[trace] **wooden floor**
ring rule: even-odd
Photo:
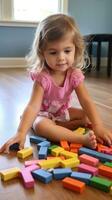
[[[30,95],[32,86],[32,82],[28,76],[25,70],[21,69],[0,69],[0,146],[10,137],[15,133],[19,122],[21,113],[22,113],[28,99]],[[54,200],[72,200],[76,198],[79,200],[100,200],[98,199],[105,200],[111,200],[112,196],[104,192],[98,190],[91,187],[87,186],[85,191],[81,195],[74,192],[64,189],[62,185],[61,181],[51,181],[53,182],[46,185],[38,181],[36,181],[34,189],[29,190],[24,188],[21,180],[16,179],[5,183],[0,180],[0,200],[5,200],[9,199],[14,200],[49,200],[47,199]],[[90,94],[93,98],[99,111],[106,126],[112,129],[112,78],[107,79],[105,74],[100,76],[94,73],[90,73],[87,77],[86,81],[85,81]],[[12,154],[8,156],[4,155],[0,155],[0,170],[12,167],[19,166],[21,169],[23,166],[23,161],[18,160],[15,154]],[[37,158],[37,154],[36,147],[34,146],[34,158]],[[27,138],[26,145],[30,145],[29,142],[29,135]]]

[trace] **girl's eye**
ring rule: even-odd
[[[70,50],[65,50],[65,53],[70,53],[72,51]]]
[[[57,53],[55,52],[51,52],[48,54],[54,55]]]

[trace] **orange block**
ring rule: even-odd
[[[62,180],[63,187],[65,187],[66,188],[80,193],[84,191],[85,187],[85,183],[75,179],[68,177],[67,177]]]
[[[65,150],[69,151],[70,149],[69,145],[67,141],[63,140],[64,141],[60,141],[60,142],[61,148],[62,146]]]
[[[84,145],[76,143],[71,143],[70,146],[71,149],[78,149],[82,147]]]
[[[105,176],[111,178],[112,178],[112,168],[104,165],[100,165],[98,169],[100,175]]]

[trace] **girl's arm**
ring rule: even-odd
[[[93,129],[97,138],[99,142],[105,142],[109,145],[112,145],[112,133],[106,128],[105,128],[101,119],[98,112],[97,111],[96,107],[87,90],[84,84],[82,83],[78,85],[79,86],[75,88],[75,91],[78,97],[78,99],[82,107],[92,124]]]
[[[4,152],[9,153],[9,148],[12,144],[17,143],[19,143],[19,147],[20,149],[24,147],[25,139],[26,139],[26,135],[28,131],[35,119],[40,109],[43,97],[44,91],[42,87],[38,84],[35,82],[33,86],[33,88],[32,92],[31,97],[24,111],[19,125],[17,131],[17,133],[11,138],[0,148],[0,152]]]

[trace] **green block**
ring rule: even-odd
[[[107,167],[112,167],[112,162],[105,162],[104,165],[109,166]]]
[[[98,177],[92,176],[94,177],[90,178],[89,185],[101,190],[103,190],[105,192],[109,192],[110,190],[111,185],[112,187],[112,181],[110,181],[106,179]]]
[[[48,149],[48,153],[51,154],[52,149],[59,147],[58,145],[51,145]]]

